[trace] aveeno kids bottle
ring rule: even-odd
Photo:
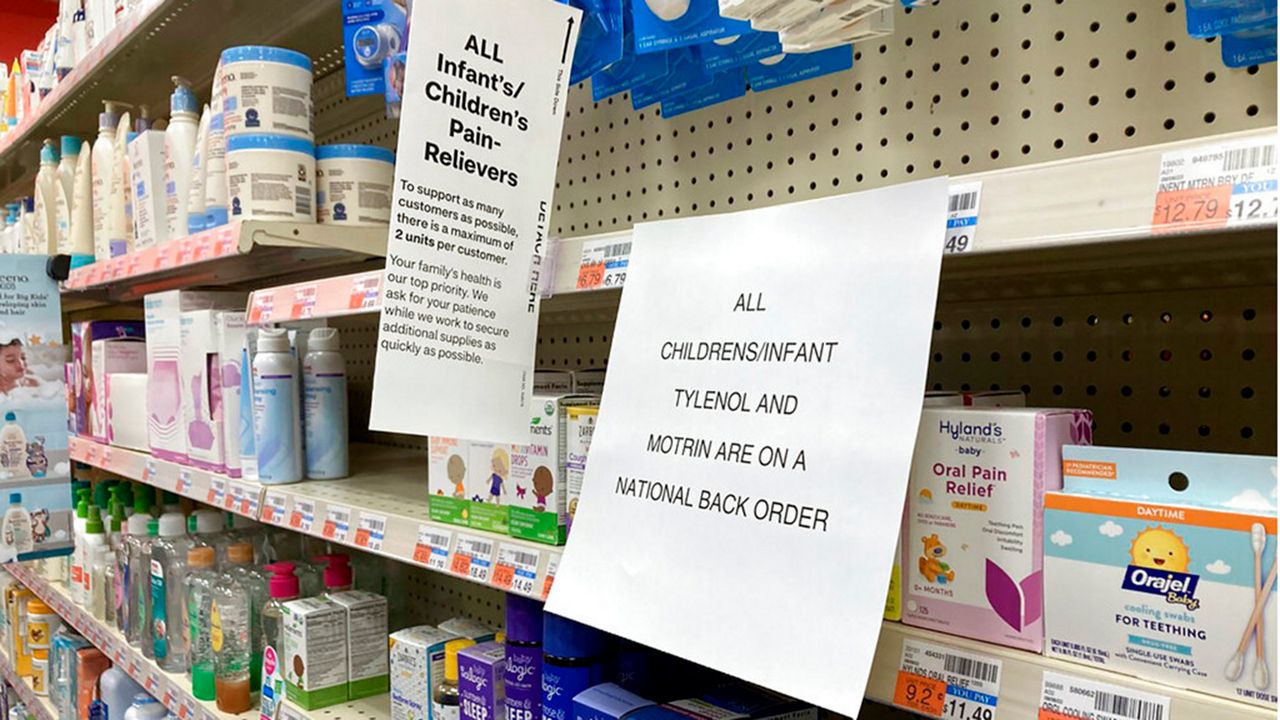
[[[26,435],[16,421],[16,414],[10,410],[4,414],[5,425],[0,430],[0,470],[7,471],[10,475],[24,471],[26,459]]]
[[[22,494],[14,492],[9,495],[10,504],[4,515],[3,522],[3,538],[5,544],[18,554],[32,552],[34,548],[33,530],[29,511],[22,504]]]
[[[172,76],[175,88],[171,96],[171,114],[164,138],[165,165],[164,169],[165,185],[165,206],[169,238],[183,238],[189,233],[188,208],[192,169],[200,120],[200,105],[187,80],[178,76]]]
[[[334,327],[314,328],[309,334],[308,351],[303,362],[303,376],[305,475],[311,479],[336,479],[348,476],[348,423],[345,361],[341,353],[338,332]]]
[[[269,328],[258,331],[258,350],[252,364],[255,441],[258,479],[262,484],[280,484],[300,481],[302,477],[302,451],[298,429],[301,420],[297,361],[291,352],[290,342],[286,330]]]

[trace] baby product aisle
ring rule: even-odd
[[[184,676],[166,672],[153,661],[131,646],[119,632],[98,620],[70,599],[62,586],[48,582],[29,566],[21,563],[9,563],[2,566],[4,570],[20,581],[53,609],[83,636],[103,652],[115,665],[119,666],[181,720],[216,720],[230,718],[258,718],[257,709],[236,716],[218,711],[212,701],[200,701],[191,694],[189,680]],[[301,720],[311,719],[343,720],[354,718],[373,720],[390,717],[384,699],[376,697],[333,706],[322,710],[305,712],[286,704],[282,710],[283,716]],[[13,671],[6,659],[0,658],[6,677]],[[52,719],[54,715],[50,710],[47,716]]]
[[[21,701],[36,720],[57,720],[55,709],[47,695],[37,695],[32,688],[31,684],[24,678],[18,675],[8,655],[0,651],[0,674],[10,686],[14,688]]]

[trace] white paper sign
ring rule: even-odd
[[[942,251],[937,232],[945,224],[948,182],[940,178],[891,188],[737,213],[638,225],[616,327],[608,379],[574,528],[550,595],[549,610],[848,715],[858,714],[879,632],[924,387]]]
[[[506,441],[526,438],[539,301],[538,280],[531,271],[534,257],[546,244],[569,74],[580,11],[560,3],[499,0],[441,0],[417,5],[429,18],[414,24],[406,71],[403,116],[399,137],[392,212],[369,427],[376,430]]]

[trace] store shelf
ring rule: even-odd
[[[961,638],[887,621],[882,628],[866,692],[867,700],[892,705],[904,640],[909,640],[961,651],[988,661],[995,660],[1001,663],[998,707],[995,716],[1002,718],[1037,718],[1044,672],[1052,672],[1170,698],[1168,720],[1259,720],[1276,717],[1275,710],[1246,704],[1129,677],[1032,653]]]
[[[113,447],[77,437],[70,438],[71,459],[217,507],[267,523],[497,589],[543,599],[553,583],[562,548],[514,539],[506,536],[429,521],[425,452],[355,444],[351,450],[351,467],[359,469],[350,477],[339,480],[312,480],[289,485],[267,486],[151,457],[146,453]]]
[[[312,272],[332,271],[336,267],[357,265],[385,254],[387,233],[384,228],[344,228],[317,224],[253,221],[235,221],[229,224],[106,261],[96,262],[72,271],[64,286],[66,290],[120,300],[134,299],[146,293],[173,288],[186,288],[204,285],[244,283],[285,274],[297,275]]]
[[[66,621],[182,720],[216,720],[228,718],[258,719],[257,709],[237,715],[221,712],[213,702],[198,700],[191,695],[188,679],[183,675],[166,672],[136,649],[114,628],[95,618],[73,602],[62,585],[47,581],[26,564],[8,563],[2,567],[48,604]],[[350,718],[377,720],[390,717],[388,696],[383,695],[343,704],[316,711],[304,711],[286,704],[282,710],[282,717],[304,720],[346,720]]]
[[[224,0],[214,3],[197,0],[144,0],[126,25],[119,27],[41,103],[37,114],[0,138],[0,201],[30,194],[37,166],[40,140],[69,133],[89,140],[96,135],[98,118],[105,98],[149,107],[153,117],[166,117],[173,86],[169,76],[178,74],[191,80],[199,98],[207,98],[220,52],[229,45],[267,44],[292,48],[312,57],[316,79],[342,66],[341,26],[333,4],[308,0]],[[219,32],[216,28],[234,28],[234,32]]]
[[[36,720],[57,720],[58,717],[54,707],[47,696],[41,696],[36,694],[27,680],[18,675],[7,654],[0,651],[0,674],[10,686],[16,690],[18,696]]]
[[[380,311],[383,270],[370,271],[258,290],[250,294],[248,309],[248,323],[254,325],[318,318],[331,318]]]

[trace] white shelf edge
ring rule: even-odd
[[[366,468],[348,478],[270,486],[155,458],[148,453],[110,446],[73,435],[68,445],[72,459],[191,499],[266,523],[503,591],[544,599],[552,583],[563,548],[432,521],[427,512],[426,453],[353,444],[351,466]],[[504,550],[536,555],[536,566],[507,565],[501,574],[497,570]],[[491,544],[487,557],[474,557],[463,549],[465,537]],[[383,538],[360,532],[361,522],[375,523],[383,522]],[[326,529],[331,511],[348,515],[345,530],[338,520]],[[433,533],[446,540],[441,544],[419,544],[419,538]],[[368,503],[380,488],[386,500],[381,508]],[[510,586],[497,580],[507,577],[510,569]],[[472,559],[460,560],[460,554]]]

